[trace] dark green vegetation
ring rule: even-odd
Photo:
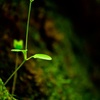
[[[44,53],[49,55],[52,57],[52,61],[46,61],[38,59],[32,59],[26,62],[18,72],[18,73],[15,91],[15,97],[19,100],[98,100],[100,99],[99,94],[99,89],[97,89],[95,85],[92,81],[92,80],[95,76],[96,75],[99,79],[99,70],[97,70],[97,66],[96,68],[93,61],[92,63],[89,57],[88,50],[90,50],[86,40],[84,38],[80,38],[74,33],[73,28],[72,20],[69,20],[71,19],[65,17],[56,11],[56,5],[51,2],[49,2],[50,0],[42,2],[42,0],[35,0],[32,5],[32,9],[31,14],[29,31],[28,48],[28,56],[30,56],[37,53]],[[1,21],[0,30],[0,78],[5,82],[8,78],[13,72],[16,61],[16,57],[15,53],[11,52],[11,50],[13,47],[13,40],[15,39],[20,40],[21,38],[24,42],[25,40],[25,36],[27,17],[29,2],[28,0],[11,0],[11,2],[10,2],[6,0],[5,1],[1,0],[0,3],[0,23]],[[9,91],[10,94],[12,91],[13,77],[6,85],[6,87]],[[23,57],[22,53],[18,53],[18,64],[22,63]],[[92,72],[93,66],[95,71],[91,74]],[[87,49],[88,52],[86,52]]]

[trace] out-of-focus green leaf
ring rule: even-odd
[[[23,40],[18,40],[14,39],[13,45],[15,49],[23,49]]]

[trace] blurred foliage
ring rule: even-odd
[[[0,79],[0,99],[3,100],[17,100],[15,99],[14,99],[12,95],[11,96],[4,85],[4,82],[3,84],[2,79]]]
[[[17,85],[16,83],[15,97],[19,100],[100,100],[99,93],[91,81],[89,73],[90,65],[91,67],[91,62],[86,54],[83,49],[85,42],[83,39],[79,39],[74,33],[73,31],[73,27],[71,23],[71,20],[67,19],[56,12],[56,6],[49,0],[48,1],[44,0],[35,0],[32,5],[32,10],[31,15],[29,32],[28,47],[28,56],[32,55],[36,53],[44,53],[48,54],[53,58],[52,61],[46,61],[35,59],[37,60],[31,59],[32,60],[26,62],[18,72]],[[1,21],[0,30],[0,76],[4,82],[5,82],[7,78],[11,75],[14,70],[15,62],[15,54],[10,51],[13,47],[13,40],[15,39],[19,40],[21,39],[25,40],[25,34],[27,18],[28,8],[28,4],[29,4],[28,0],[22,0],[18,1],[16,0],[12,0],[8,2],[7,0],[1,0],[0,3],[0,23]],[[11,93],[12,85],[12,81],[14,80],[12,80],[7,84],[6,88],[7,87],[10,93]],[[22,54],[19,53],[19,59],[18,63],[20,64],[22,60],[23,59]]]

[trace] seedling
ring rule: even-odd
[[[27,57],[28,48],[27,50],[28,42],[28,37],[29,25],[30,15],[31,9],[31,5],[34,0],[30,0],[29,8],[28,15],[27,23],[26,30],[26,36],[25,45],[25,49],[23,49],[24,45],[23,47],[23,40],[19,40],[18,42],[18,40],[14,40],[13,45],[14,47],[15,48],[10,51],[15,52],[16,52],[16,59],[15,70],[11,75],[6,81],[4,84],[5,86],[9,81],[14,75],[13,87],[12,90],[12,95],[14,93],[16,81],[17,76],[17,72],[27,60],[30,60],[31,58],[35,58],[47,60],[52,60],[52,59],[49,55],[43,54],[36,54],[29,57]],[[18,58],[18,54],[19,52],[23,52],[22,53],[24,57],[24,58],[21,64],[18,66],[18,61],[17,63]]]

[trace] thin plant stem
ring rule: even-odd
[[[26,30],[26,41],[25,46],[25,50],[27,50],[28,38],[29,26],[30,14],[31,10],[31,6],[32,2],[30,2],[29,6],[28,17]],[[25,59],[27,59],[27,53],[26,51],[26,55]]]
[[[5,86],[8,82],[13,76],[22,66],[25,62],[27,60],[23,60],[23,61],[16,69],[12,74],[7,80],[4,84]]]
[[[31,56],[25,60],[28,60],[34,57],[32,56]]]
[[[17,71],[14,76],[12,89],[12,94],[14,94],[16,85],[17,75]],[[17,69],[18,65],[18,51],[16,54],[16,59],[15,70]]]
[[[29,24],[30,16],[31,9],[31,5],[34,0],[30,0],[29,9],[28,13],[28,17],[26,29],[26,37],[25,46],[25,50],[27,50],[28,39]],[[7,84],[9,80],[13,77],[14,74],[16,74],[16,72],[20,69],[27,59],[27,51],[24,53],[24,58],[23,62],[19,65],[11,75],[4,84],[5,86]],[[15,83],[14,82],[14,84],[15,84]]]

